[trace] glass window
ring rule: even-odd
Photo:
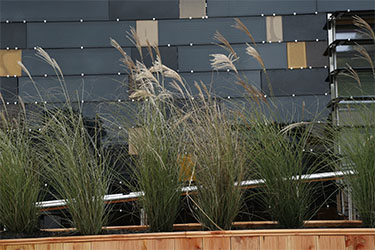
[[[339,116],[339,126],[348,126],[350,127],[355,126],[369,126],[369,125],[373,126],[374,124],[375,107],[373,101],[342,101],[337,105]]]
[[[368,44],[364,45],[349,45],[337,46],[336,48],[337,68],[345,68],[349,65],[353,68],[370,68],[374,65],[375,61],[375,44]],[[361,55],[362,52],[367,53],[369,57],[370,58],[364,58],[362,54]],[[370,59],[372,62],[372,66],[369,61]]]
[[[337,40],[358,39],[369,39],[369,37],[363,34],[358,27],[354,25],[354,21],[353,17],[355,16],[359,16],[364,20],[374,29],[375,27],[375,20],[373,12],[368,12],[370,13],[359,13],[356,15],[355,13],[351,13],[339,14],[336,18],[335,26],[336,32],[336,38]]]
[[[339,96],[344,97],[368,96],[375,96],[375,73],[371,72],[357,72],[358,76],[358,79],[355,79],[355,77],[349,73],[344,73],[338,74],[336,78],[338,82],[338,88]]]

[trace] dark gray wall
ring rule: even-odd
[[[323,29],[326,22],[326,13],[338,11],[375,10],[375,5],[373,0],[254,0],[206,0],[206,17],[180,18],[180,0],[54,0],[46,1],[22,0],[0,0],[0,50],[15,49],[22,49],[22,62],[29,69],[41,91],[44,99],[50,101],[64,101],[52,68],[36,57],[34,47],[41,46],[59,63],[66,78],[67,87],[72,100],[84,100],[87,104],[88,113],[100,110],[98,102],[107,107],[106,102],[115,102],[119,99],[128,100],[128,81],[126,71],[120,64],[121,54],[110,46],[109,38],[114,38],[134,60],[141,60],[138,51],[126,36],[132,27],[136,27],[136,20],[158,20],[158,41],[163,61],[167,66],[178,71],[195,94],[194,82],[202,81],[207,84],[216,96],[225,98],[224,107],[228,102],[228,96],[241,103],[244,92],[243,87],[232,83],[236,80],[232,72],[213,72],[210,65],[211,53],[228,53],[216,45],[213,36],[217,30],[226,37],[238,54],[239,59],[235,64],[240,73],[251,84],[266,95],[272,97],[278,109],[280,121],[287,122],[302,119],[311,119],[315,113],[327,115],[326,105],[329,100],[329,89],[325,79],[328,74],[328,60],[322,55],[327,45],[327,31]],[[27,102],[32,103],[40,99],[33,84],[24,73],[16,78],[7,78],[4,74],[0,79],[1,92],[6,101],[14,102],[18,94]],[[288,69],[288,55],[287,42],[305,42],[306,50],[306,69]],[[256,43],[256,47],[263,59],[269,76],[268,80],[258,62],[246,54],[246,43],[251,44],[251,39],[242,32],[234,28],[234,17],[238,17],[248,28]],[[282,16],[282,39],[278,42],[269,43],[267,37],[267,16]],[[143,49],[144,59],[147,65],[152,65],[148,51]]]

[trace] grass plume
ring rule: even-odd
[[[371,26],[362,18],[356,15],[354,16],[353,17],[353,21],[354,25],[358,27],[360,30],[357,31],[361,33],[370,39],[374,40],[375,42],[375,33]]]
[[[139,198],[139,208],[144,209],[146,216],[146,223],[150,226],[150,230],[155,232],[164,231],[172,231],[174,223],[180,209],[181,191],[183,182],[180,176],[180,166],[179,157],[183,153],[182,146],[183,144],[179,122],[179,115],[173,102],[171,93],[164,87],[166,79],[172,80],[176,89],[183,82],[182,78],[173,70],[162,64],[159,50],[156,47],[152,48],[149,44],[148,49],[152,60],[152,64],[149,68],[143,63],[138,61],[134,63],[130,58],[126,58],[128,69],[132,66],[132,77],[136,84],[133,92],[130,96],[130,98],[137,100],[137,107],[142,111],[137,114],[137,127],[132,129],[126,120],[120,121],[122,127],[128,128],[124,137],[128,136],[135,154],[137,154],[132,156],[134,164],[130,165],[132,176],[131,180],[125,180],[131,191],[138,192],[142,192],[143,195]],[[134,39],[137,44],[137,38]]]
[[[242,31],[249,37],[255,47],[256,45],[256,44],[255,40],[252,35],[248,29],[239,18],[236,18],[234,19],[236,23],[233,27]]]

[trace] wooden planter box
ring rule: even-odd
[[[164,233],[147,233],[115,235],[83,236],[40,238],[9,240],[0,240],[0,250],[113,250],[138,250],[136,249],[148,250],[152,249],[157,250],[217,250],[272,250],[276,249],[313,250],[354,250],[361,249],[375,250],[375,229],[351,228],[353,229],[315,229],[283,230],[278,229],[270,230],[243,230],[221,231],[195,231]]]

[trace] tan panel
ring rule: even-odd
[[[91,242],[84,242],[82,243],[64,243],[64,250],[91,250]]]
[[[178,160],[180,167],[179,179],[183,181],[189,181],[191,178],[193,169],[194,167],[194,163],[191,154],[182,154],[178,156]],[[192,178],[194,180],[196,179],[194,174],[194,176]]]
[[[160,250],[164,249],[166,250],[170,249],[173,250],[174,248],[174,239],[172,238],[170,239],[151,240],[143,240],[143,243],[142,248],[137,248],[139,249],[156,250]]]
[[[135,146],[134,145],[134,141],[140,136],[142,132],[142,128],[129,128],[128,133],[129,139],[128,143],[129,147],[128,150],[129,155],[138,155],[138,153]]]
[[[211,237],[213,238],[206,237],[208,238],[203,238],[203,249],[206,250],[214,249],[217,250],[225,250],[230,249],[230,237]]]
[[[57,243],[55,244],[36,244],[35,246],[35,250],[63,250],[63,244],[61,243]]]
[[[316,243],[317,245],[317,236],[290,236],[289,239],[289,244],[290,250],[316,250],[317,248]]]
[[[288,249],[288,236],[262,236],[264,237],[260,237],[260,250],[282,249]]]
[[[205,0],[180,0],[180,18],[190,18],[188,17],[197,18],[201,18],[202,16],[206,16],[206,13]]]
[[[306,47],[305,42],[289,42],[291,43],[287,43],[288,67],[291,68],[305,68],[307,67],[306,56]]]
[[[174,245],[175,244],[174,250],[201,250],[203,245],[203,239],[201,238],[184,238],[180,239],[175,239]]]
[[[345,244],[346,246],[346,250],[359,250],[357,249],[366,250],[374,250],[375,248],[375,236],[346,236]]]
[[[237,236],[239,237],[231,237],[231,250],[259,250],[260,248],[259,236],[253,237],[243,237]]]
[[[141,46],[146,46],[148,45],[147,41],[152,45],[158,45],[158,22],[156,19],[155,21],[151,20],[139,20],[137,21],[136,22],[136,29],[138,37],[140,41]]]
[[[14,245],[10,246],[6,246],[5,249],[8,250],[34,250],[34,245]]]
[[[131,249],[133,250],[142,249],[143,244],[142,240],[127,240],[125,241],[108,241],[96,242],[92,242],[92,250],[117,250]]]
[[[20,50],[0,50],[0,76],[5,76],[9,75],[14,76],[14,75],[19,76],[21,76],[21,68],[18,64],[18,61],[22,61],[22,51]]]
[[[344,250],[345,248],[345,237],[343,236],[318,236],[318,249],[321,250],[333,250],[331,249],[338,250]]]
[[[282,16],[267,16],[266,19],[267,37],[267,41],[277,42],[279,41],[283,41],[283,31],[282,20]]]

